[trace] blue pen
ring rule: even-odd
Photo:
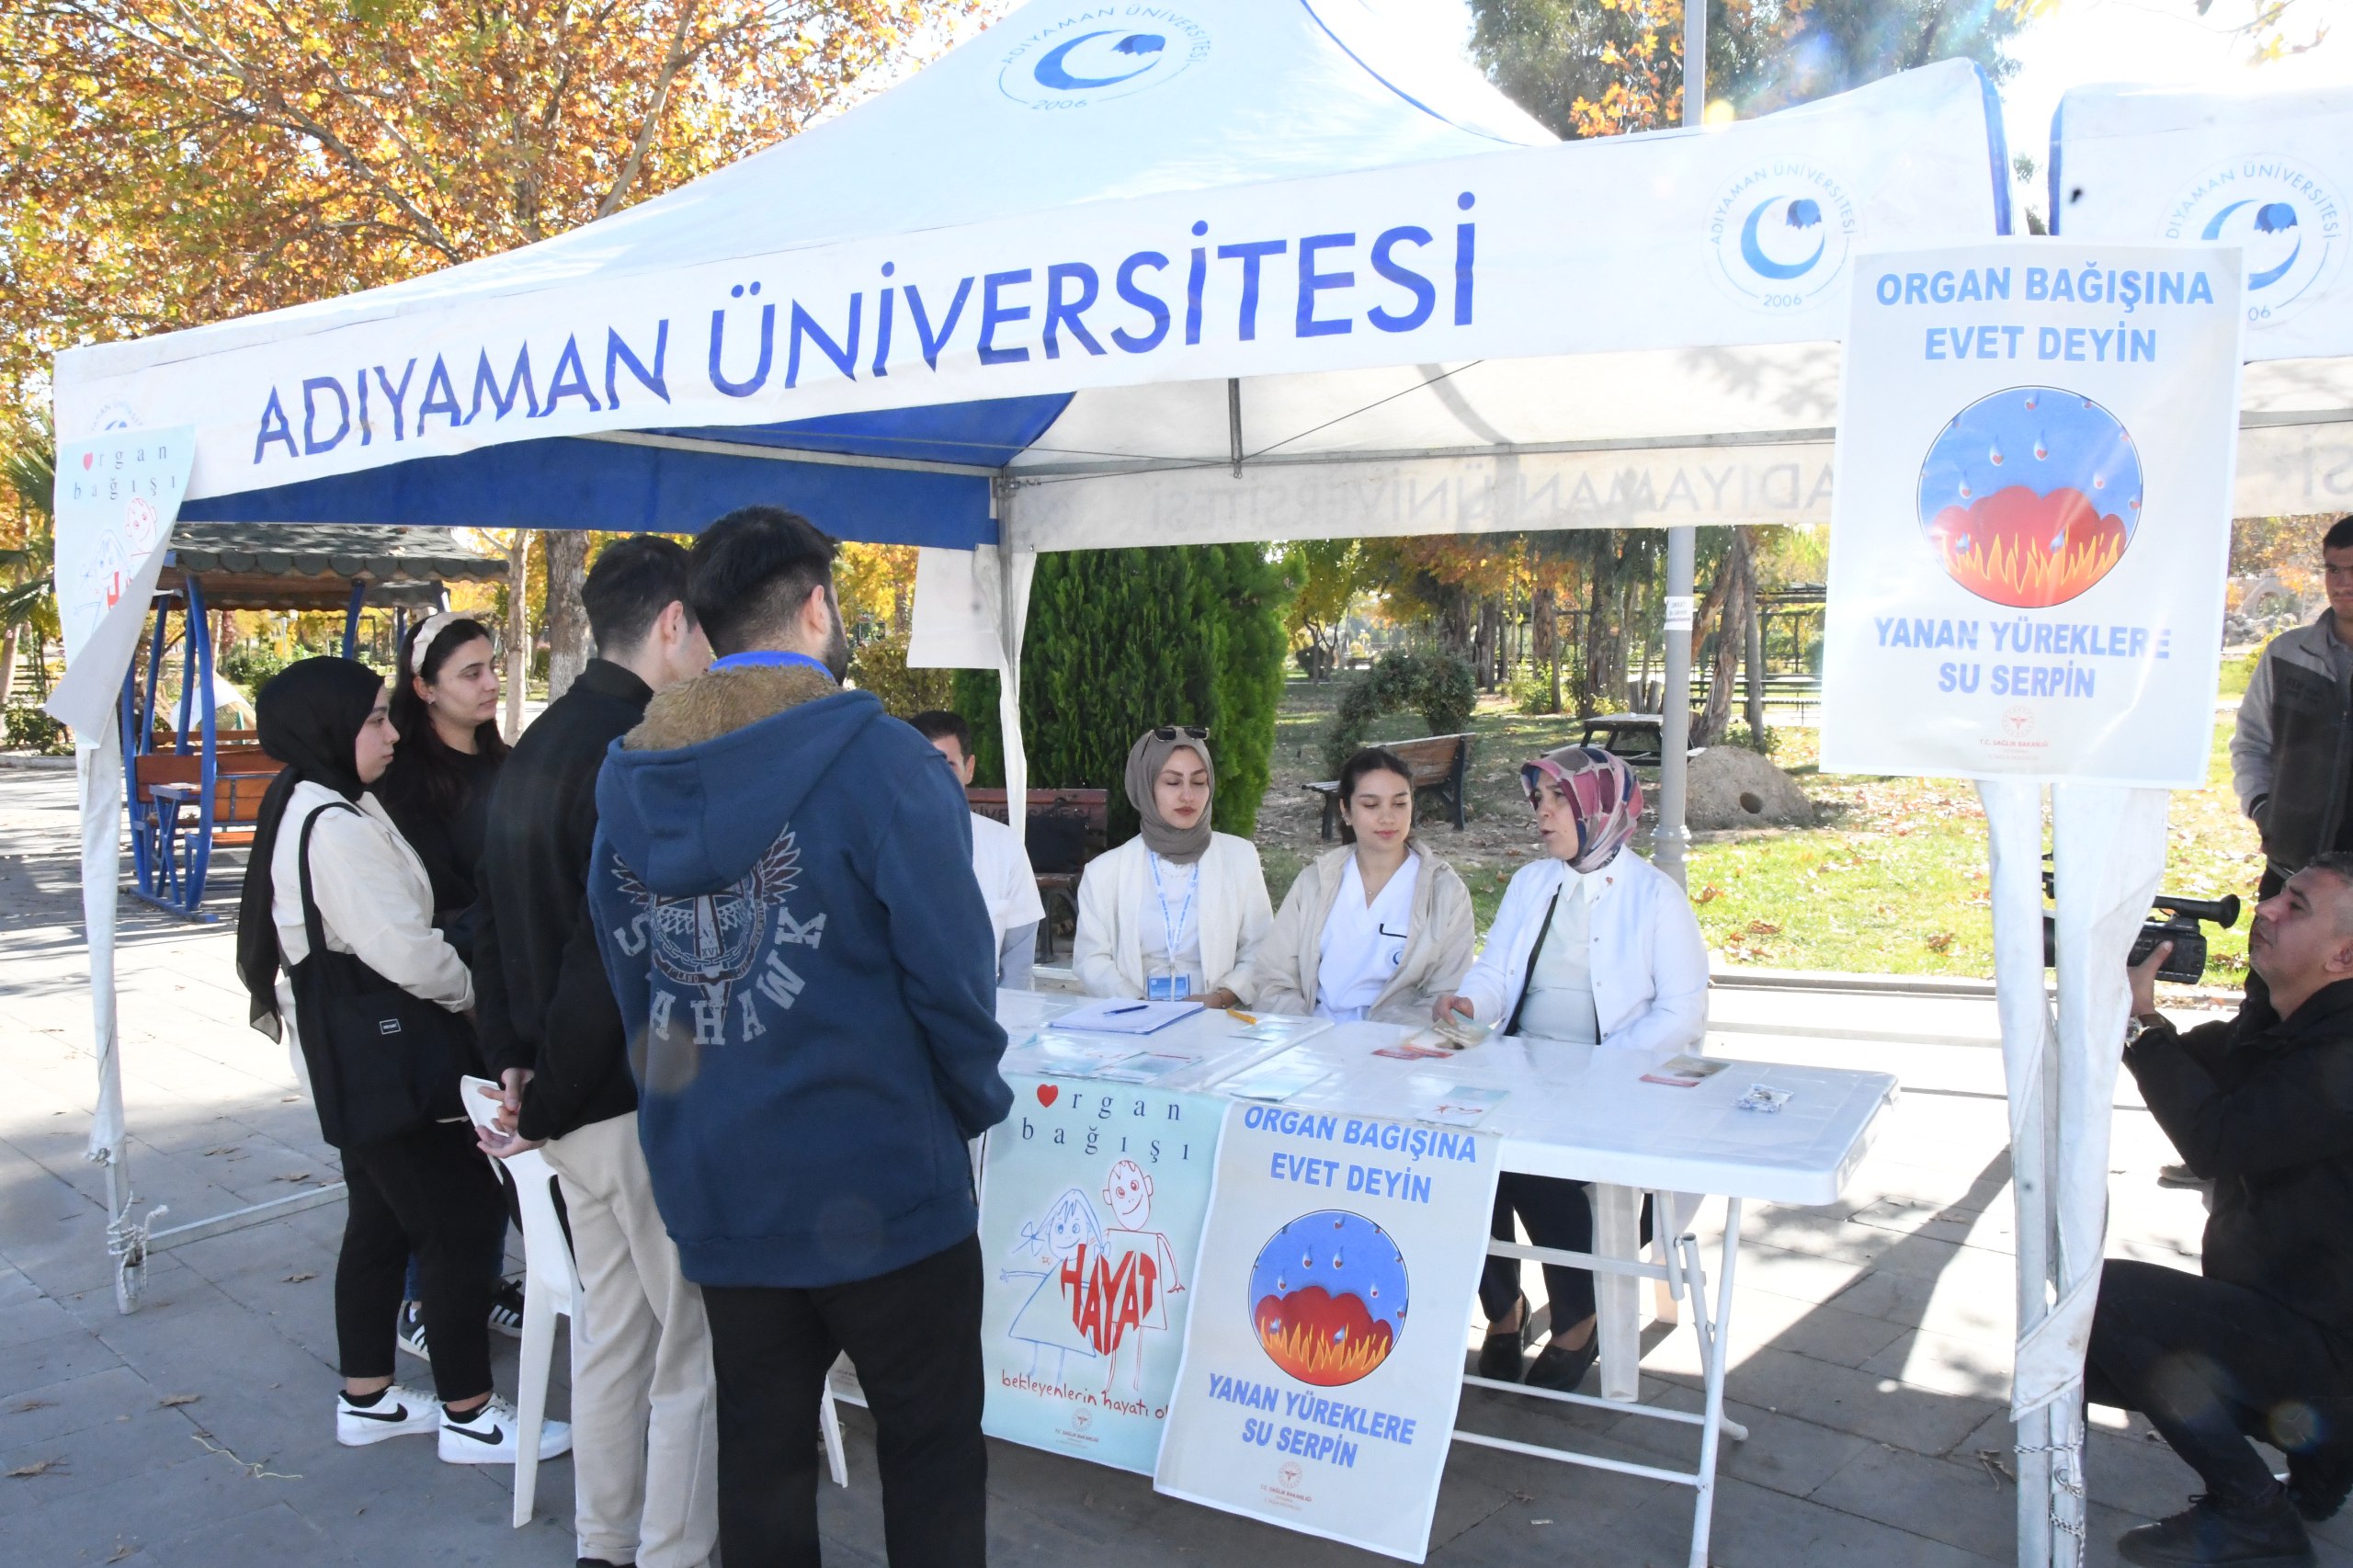
[[[1105,1016],[1113,1016],[1144,1009],[1148,1004],[1138,1002],[1122,1006],[1119,1006],[1107,1009]]]

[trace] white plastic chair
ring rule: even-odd
[[[519,1529],[533,1517],[539,1454],[554,1342],[555,1320],[560,1314],[571,1320],[573,1344],[582,1342],[587,1332],[575,1309],[582,1297],[575,1265],[556,1204],[555,1172],[535,1149],[499,1162],[517,1190],[525,1249],[525,1295],[517,1404],[519,1424],[512,1522]],[[461,1080],[461,1094],[468,1115],[477,1126],[491,1127],[496,1113],[499,1085],[469,1075]]]
[[[538,1151],[528,1151],[501,1162],[517,1191],[524,1236],[526,1267],[525,1306],[517,1402],[519,1427],[512,1524],[518,1528],[530,1522],[534,1506],[538,1457],[553,1346],[554,1318],[560,1314],[571,1320],[573,1346],[589,1342],[591,1332],[577,1309],[584,1298],[569,1241],[556,1207],[555,1173]],[[820,1426],[832,1478],[838,1486],[847,1487],[847,1463],[833,1388],[830,1380],[820,1403]],[[500,1085],[469,1075],[460,1080],[467,1114],[480,1127],[494,1125]]]

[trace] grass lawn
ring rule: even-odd
[[[1813,729],[1777,729],[1774,757],[1824,810],[1818,827],[1699,835],[1691,851],[1689,883],[1707,941],[1731,962],[1785,968],[1990,978],[1993,971],[1984,817],[1968,781],[1819,774]],[[1533,849],[1532,820],[1516,778],[1519,762],[1578,736],[1574,718],[1519,716],[1496,699],[1483,702],[1472,725],[1481,739],[1472,763],[1469,829],[1459,835],[1440,821],[1423,827],[1432,851],[1450,860],[1470,884],[1483,929],[1492,918],[1505,883]],[[2165,891],[2209,899],[2231,892],[2250,900],[2262,867],[2254,828],[2237,812],[2226,755],[2232,719],[2218,716],[2206,788],[2173,795]],[[1286,688],[1270,785],[1256,836],[1277,903],[1306,859],[1320,851],[1314,800],[1299,785],[1323,777],[1319,742],[1339,688],[1293,680]],[[2245,975],[2245,915],[2234,931],[2210,933],[2209,983],[2230,985]],[[1397,739],[1423,733],[1419,719],[1399,714],[1379,735]],[[2243,690],[2249,660],[2231,659],[2224,666],[2225,692]]]

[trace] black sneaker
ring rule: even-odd
[[[2335,1517],[2353,1490],[2353,1444],[2326,1444],[2303,1451],[2288,1454],[2287,1493],[2298,1514],[2305,1520],[2316,1523]]]
[[[1477,1376],[1494,1381],[1517,1382],[1521,1380],[1524,1369],[1524,1350],[1532,1338],[1532,1316],[1527,1298],[1523,1293],[1518,1300],[1518,1324],[1511,1329],[1489,1331],[1482,1344],[1477,1361]]]
[[[2131,1530],[2119,1539],[2118,1554],[2125,1562],[2144,1568],[2312,1568],[2315,1559],[2305,1528],[2284,1490],[2276,1486],[2261,1504],[2229,1508],[2209,1495],[2195,1496],[2189,1508],[2165,1520]]]
[[[410,1300],[402,1303],[396,1324],[396,1346],[420,1359],[430,1360],[421,1303]]]
[[[488,1324],[491,1328],[509,1337],[521,1337],[525,1301],[523,1285],[520,1279],[505,1279],[494,1294],[488,1315]]]

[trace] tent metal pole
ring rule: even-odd
[[[1669,529],[1663,635],[1665,645],[1665,693],[1662,716],[1662,750],[1654,852],[1654,864],[1681,885],[1686,881],[1688,836],[1687,811],[1696,529],[1688,526]],[[1683,119],[1687,127],[1699,127],[1703,121],[1707,62],[1708,6],[1705,0],[1695,0],[1685,12]]]
[[[1685,881],[1688,833],[1686,823],[1690,706],[1691,640],[1696,530],[1687,526],[1668,530],[1665,626],[1665,695],[1662,717],[1662,748],[1654,859],[1656,866],[1681,884]]]

